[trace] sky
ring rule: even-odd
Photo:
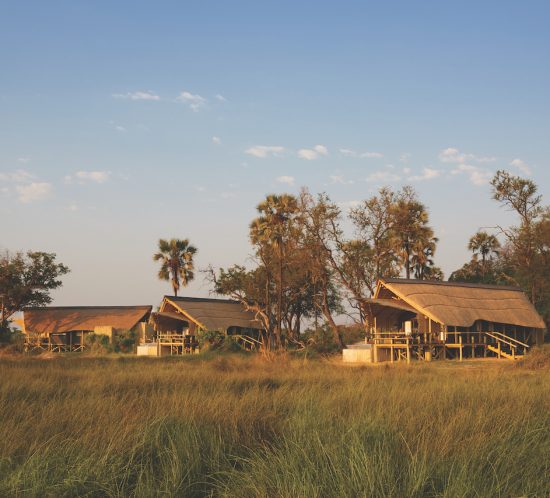
[[[478,228],[514,223],[514,217],[492,201],[488,182],[498,168],[535,180],[547,203],[550,196],[550,3],[546,1],[231,1],[0,1],[0,249],[53,251],[72,271],[53,295],[55,305],[107,305],[158,304],[171,284],[157,280],[157,264],[151,260],[159,238],[189,238],[198,249],[197,269],[250,263],[248,225],[260,200],[268,193],[297,192],[305,185],[313,193],[326,192],[346,210],[385,186],[413,185],[426,206],[440,242],[435,259],[447,275],[468,260],[467,240]],[[210,288],[198,271],[197,279],[183,293],[193,296],[209,296]]]

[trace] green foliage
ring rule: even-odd
[[[202,350],[205,349],[217,349],[221,348],[223,344],[226,337],[225,333],[217,330],[200,330],[197,335],[197,340],[199,344],[199,348]]]
[[[547,496],[550,443],[550,372],[547,367],[534,372],[512,365],[439,362],[408,367],[380,368],[335,366],[334,362],[280,359],[262,361],[258,357],[226,355],[205,361],[201,354],[188,359],[126,358],[122,361],[72,355],[49,360],[0,358],[0,496],[100,496],[271,497],[440,497]]]
[[[139,338],[139,334],[135,331],[131,330],[121,330],[116,332],[113,336],[112,343],[113,350],[116,352],[127,353],[135,353],[135,348]]]
[[[339,352],[340,346],[336,340],[333,332],[327,324],[323,324],[322,326],[306,330],[302,336],[302,341],[306,343],[308,349],[317,353],[327,354]]]
[[[29,251],[25,254],[20,251],[14,254],[6,253],[0,256],[0,325],[6,327],[11,316],[25,307],[30,306],[45,306],[53,301],[49,293],[62,285],[60,277],[68,273],[69,269],[65,265],[56,262],[56,254],[43,252]]]
[[[24,334],[18,329],[7,326],[0,326],[0,345],[5,346],[3,347],[9,346],[14,351],[21,352],[23,349],[24,338]]]
[[[108,336],[94,333],[90,333],[85,335],[85,344],[88,351],[95,354],[102,354],[106,353],[113,352],[113,349]]]
[[[158,278],[162,280],[171,280],[174,295],[176,296],[181,286],[186,287],[194,278],[194,263],[193,259],[198,250],[191,245],[188,239],[179,240],[174,238],[169,240],[160,239],[158,245],[159,252],[153,255],[153,260],[162,262],[158,274]]]

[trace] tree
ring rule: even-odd
[[[480,255],[482,259],[482,273],[485,274],[487,270],[487,262],[492,259],[493,256],[497,256],[500,248],[500,244],[496,236],[490,234],[485,231],[480,230],[470,238],[468,245],[468,249],[472,251],[474,255]]]
[[[271,281],[264,266],[259,266],[252,270],[248,270],[244,267],[239,265],[235,265],[226,269],[221,268],[217,273],[211,266],[207,270],[207,277],[213,285],[214,291],[218,294],[229,297],[240,302],[247,311],[251,311],[255,313],[255,317],[262,322],[264,332],[262,336],[264,348],[267,350],[271,348],[273,324],[272,312],[270,306],[270,295],[273,291]]]
[[[544,213],[544,209],[541,204],[542,198],[537,194],[538,188],[533,181],[514,176],[507,172],[498,170],[491,182],[493,198],[509,209],[516,212],[521,220],[519,226],[507,228],[498,227],[512,249],[508,253],[513,257],[509,260],[514,272],[514,277],[519,285],[523,286],[529,293],[531,301],[536,304],[540,297],[537,292],[541,286],[541,273],[539,268],[541,247],[537,235],[537,228]]]
[[[277,294],[276,327],[275,333],[278,347],[282,346],[283,297],[284,289],[284,271],[286,253],[285,249],[291,233],[292,223],[297,211],[297,201],[294,196],[287,194],[270,194],[256,207],[259,215],[250,225],[250,238],[252,243],[257,246],[265,261],[265,250],[273,249],[272,253],[275,257],[277,269]]]
[[[374,266],[371,285],[369,286],[372,293],[376,279],[383,277],[395,277],[399,275],[399,264],[398,257],[394,249],[395,205],[400,194],[393,192],[389,187],[384,187],[375,195],[364,201],[358,206],[350,210],[349,217],[353,224],[359,238],[367,244],[371,250],[372,262]]]
[[[43,306],[53,302],[49,292],[58,288],[62,285],[60,277],[70,272],[69,268],[61,263],[56,262],[56,254],[52,253],[28,251],[26,254],[19,252],[12,254],[6,252],[0,258],[0,328],[7,327],[10,318],[17,312],[28,306]]]
[[[158,245],[159,251],[153,257],[153,261],[161,261],[161,267],[158,273],[159,280],[170,280],[176,297],[179,289],[188,285],[194,278],[194,265],[193,256],[197,253],[197,249],[191,245],[188,239],[179,240],[174,238],[169,240],[160,239]]]
[[[433,278],[440,275],[435,271],[436,267],[433,258],[435,254],[436,246],[438,239],[433,236],[433,231],[430,229],[426,229],[424,234],[414,241],[412,245],[411,263],[414,270],[415,278],[422,280],[426,279],[439,280],[439,278]]]
[[[429,217],[425,206],[418,199],[416,193],[412,187],[406,186],[398,195],[392,207],[393,227],[394,248],[396,252],[400,257],[402,265],[405,269],[406,278],[409,279],[411,275],[412,258],[414,242],[420,239],[424,240],[433,239],[433,231],[428,225]]]

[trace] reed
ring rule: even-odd
[[[52,359],[0,358],[0,496],[230,496],[234,497],[450,496],[549,496],[550,490],[550,368],[518,368],[507,362],[447,362],[388,367],[344,367],[336,361],[275,358],[268,361],[258,357],[234,355],[169,359],[64,355]]]

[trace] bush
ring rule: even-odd
[[[138,335],[137,332],[130,330],[122,330],[113,335],[112,347],[113,351],[117,352],[128,353],[133,353],[138,339]]]
[[[108,336],[92,333],[85,335],[85,344],[89,351],[93,353],[107,353],[112,351],[112,348]]]
[[[526,357],[516,364],[518,367],[533,370],[550,369],[550,344],[546,344],[538,347],[534,347],[527,355]]]
[[[24,338],[24,334],[18,329],[7,326],[3,327],[0,327],[0,344],[13,345],[22,345]]]
[[[224,343],[226,336],[224,333],[216,330],[211,331],[201,331],[197,334],[197,338],[199,345],[200,349],[216,349],[221,348]]]
[[[307,344],[307,349],[319,353],[327,354],[328,353],[336,353],[339,349],[339,345],[335,342],[333,332],[327,324],[324,324],[316,329],[308,329],[303,335],[304,342]]]

